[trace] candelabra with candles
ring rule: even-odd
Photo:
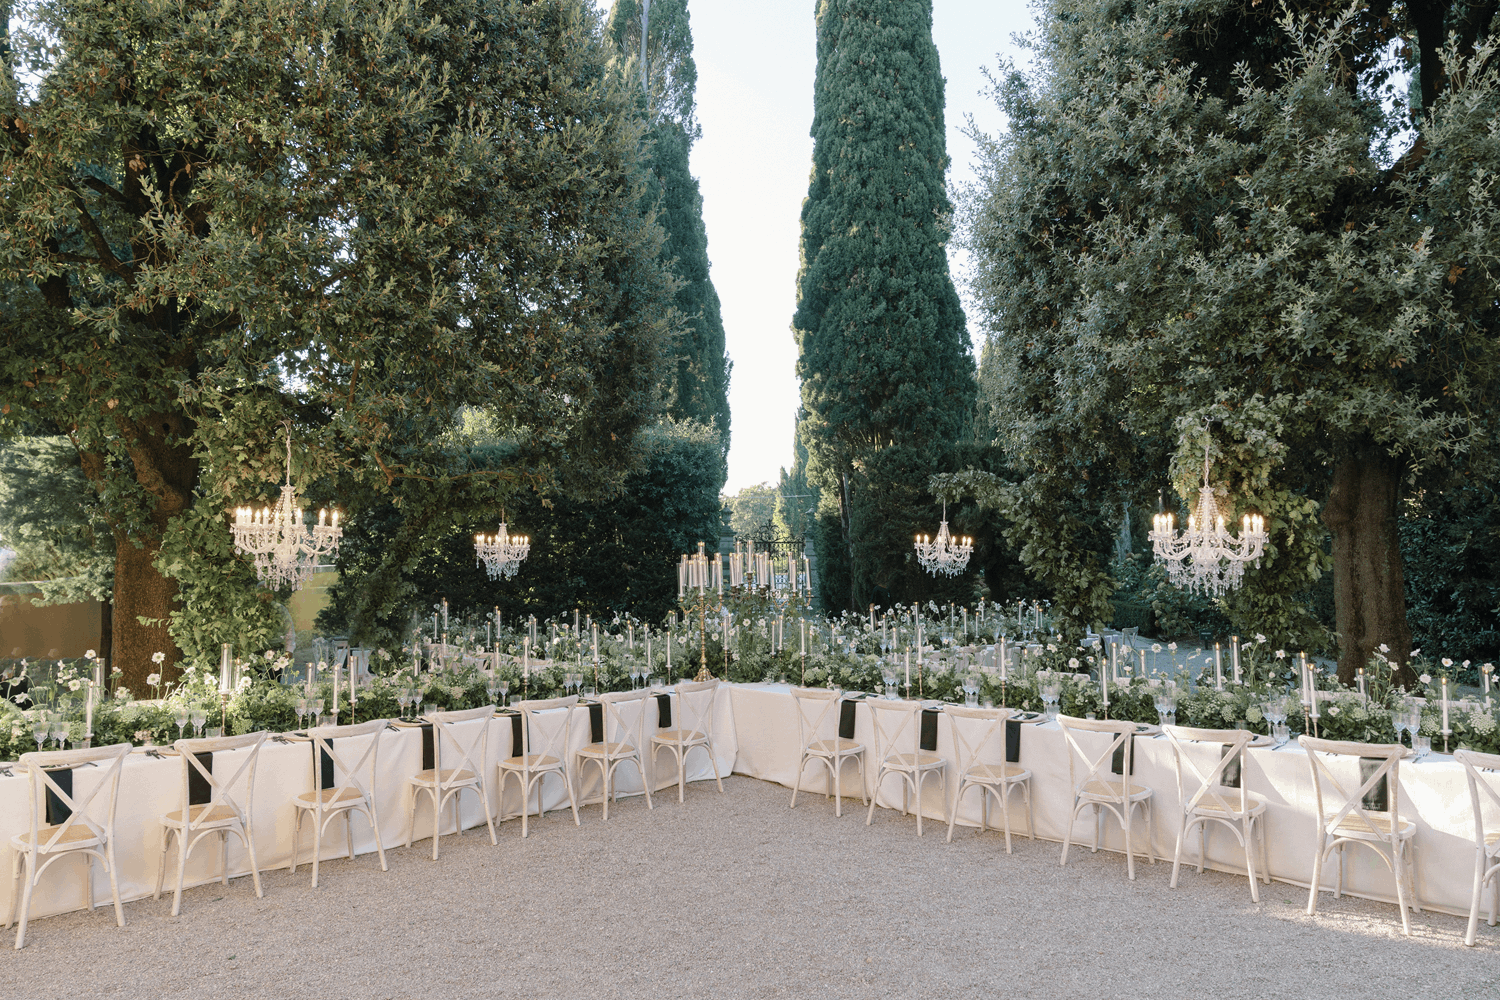
[[[485,568],[489,579],[513,578],[518,571],[519,563],[529,555],[530,541],[528,536],[508,534],[506,522],[502,521],[497,534],[488,536],[478,533],[475,537],[476,565],[482,564]]]
[[[1199,591],[1209,596],[1221,596],[1241,585],[1246,563],[1253,561],[1258,565],[1268,539],[1263,517],[1256,514],[1245,514],[1238,538],[1227,531],[1209,480],[1210,460],[1208,445],[1205,444],[1203,479],[1196,508],[1190,515],[1187,531],[1179,533],[1175,530],[1175,516],[1170,513],[1157,514],[1153,520],[1153,529],[1148,536],[1157,557],[1166,564],[1169,580],[1173,585],[1189,591]]]
[[[700,620],[700,670],[695,680],[701,682],[711,679],[706,657],[706,624],[711,576],[716,594],[715,607],[721,606],[723,582],[722,561],[717,552],[710,560],[705,550],[705,543],[699,541],[697,553],[684,554],[679,561],[679,601],[685,613],[692,613],[691,591],[697,589],[697,610]]]
[[[936,539],[923,535],[916,535],[915,548],[919,564],[932,575],[956,576],[965,569],[973,550],[973,539],[966,536],[956,540],[951,536],[946,519],[946,501],[943,502],[943,518]]]
[[[273,590],[288,586],[297,591],[313,573],[321,558],[336,556],[342,534],[337,510],[320,509],[317,525],[305,525],[303,508],[299,505],[295,488],[290,482],[291,446],[291,422],[286,420],[287,436],[286,483],[281,487],[281,496],[276,506],[257,509],[250,507],[237,507],[231,531],[237,551],[253,558],[258,578]]]

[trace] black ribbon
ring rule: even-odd
[[[426,722],[421,724],[422,736],[422,770],[431,770],[436,766],[434,744],[434,727],[432,723]]]
[[[1388,775],[1378,782],[1362,797],[1361,804],[1367,810],[1378,812],[1389,812],[1388,791],[1389,779]],[[1384,758],[1367,758],[1361,757],[1359,762],[1360,766],[1360,779],[1362,787],[1385,762]]]
[[[596,744],[604,742],[603,719],[603,704],[598,702],[594,702],[587,705],[590,719],[591,742]]]
[[[673,725],[670,695],[666,693],[656,694],[658,706],[658,728],[663,729],[671,729]]]
[[[941,710],[936,708],[923,709],[920,728],[920,749],[933,752],[937,751],[937,721]]]
[[[212,800],[212,786],[209,780],[195,767],[188,763],[188,806],[209,804]],[[213,773],[213,752],[202,752],[193,755],[210,775]]]
[[[55,826],[63,824],[71,817],[72,810],[49,784],[46,788],[46,820],[49,825]],[[72,768],[47,771],[47,773],[60,790],[71,799],[73,793]]]
[[[1010,763],[1019,762],[1020,758],[1021,737],[1022,723],[1015,719],[1007,719],[1005,739],[1006,751],[1006,761]]]

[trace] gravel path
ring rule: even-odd
[[[1462,947],[1463,920],[1446,915],[1420,914],[1406,940],[1393,906],[1326,896],[1316,919],[1304,916],[1305,891],[1276,882],[1253,905],[1243,878],[1185,870],[1179,890],[1169,890],[1170,864],[1142,864],[1131,884],[1120,855],[1080,851],[1059,868],[1059,845],[1019,839],[1013,856],[1004,855],[1002,836],[959,827],[950,845],[935,822],[917,839],[913,819],[880,809],[869,828],[857,803],[835,819],[831,803],[812,795],[787,810],[787,789],[735,776],[720,797],[709,782],[691,785],[684,806],[664,792],[651,813],[640,798],[622,801],[607,826],[591,806],[576,829],[565,812],[549,814],[523,842],[516,822],[504,823],[498,848],[480,831],[443,839],[441,861],[430,861],[430,840],[388,852],[390,871],[382,874],[373,854],[324,864],[318,891],[305,868],[265,875],[266,898],[256,900],[248,877],[187,891],[181,918],[171,918],[169,897],[126,904],[127,928],[116,928],[108,908],[37,920],[20,953],[0,934],[0,994],[11,997],[632,998],[1142,996],[1249,997],[1500,997],[1500,929],[1481,925],[1479,947]]]

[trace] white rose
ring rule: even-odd
[[[90,649],[85,652],[84,657],[87,659],[92,660],[96,658],[96,650]]]

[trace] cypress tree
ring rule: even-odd
[[[647,5],[645,67],[641,66],[643,14],[641,0],[615,0],[605,32],[616,48],[616,69],[640,89],[648,124],[649,162],[658,221],[667,236],[660,258],[680,282],[675,301],[686,320],[669,386],[664,387],[668,411],[675,420],[694,420],[717,428],[721,442],[721,462],[727,459],[730,438],[729,373],[719,296],[712,283],[699,184],[690,172],[690,149],[701,133],[695,111],[696,66],[686,0],[655,0]]]
[[[813,167],[808,196],[803,205],[798,307],[793,321],[802,391],[802,431],[816,479],[837,500],[843,548],[849,554],[848,603],[857,608],[878,594],[904,599],[929,589],[913,560],[909,538],[917,530],[931,531],[936,513],[929,498],[908,487],[943,465],[966,426],[975,396],[974,365],[968,349],[964,318],[945,257],[952,209],[945,187],[944,85],[931,35],[931,0],[827,0],[818,8]],[[842,603],[843,598],[824,594],[825,607]],[[826,566],[839,561],[820,547]]]

